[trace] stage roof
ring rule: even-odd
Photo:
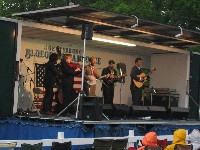
[[[81,31],[82,27],[82,24],[92,23],[94,28],[94,33],[100,34],[117,38],[121,38],[129,40],[132,40],[149,44],[153,45],[157,45],[171,47],[180,49],[184,49],[196,46],[200,46],[200,33],[183,29],[180,27],[175,27],[158,23],[153,22],[144,20],[136,17],[137,16],[130,16],[106,11],[89,7],[77,5],[68,6],[48,9],[17,13],[13,14],[13,16],[21,17],[30,21],[31,20],[35,22],[47,24],[62,27],[64,26],[68,28],[77,29]]]

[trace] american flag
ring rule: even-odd
[[[35,83],[36,87],[43,87],[43,83],[45,72],[45,64],[40,64],[36,63],[35,66],[35,75],[36,79],[35,77]]]

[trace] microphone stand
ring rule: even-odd
[[[103,89],[103,85],[104,85],[108,88],[109,88],[107,84],[106,86],[106,84],[102,79],[98,79],[101,80],[99,81],[103,83],[101,90],[102,91],[103,103],[104,105],[104,100]]]
[[[196,101],[194,99],[188,92],[186,92],[186,96],[187,94],[191,100],[192,98],[192,100],[199,109],[200,109],[200,105],[198,105]]]
[[[79,107],[79,105],[82,106],[82,102],[84,95],[84,81],[85,65],[85,61],[86,45],[86,40],[87,30],[85,30],[84,36],[84,40],[83,47],[84,45],[83,49],[82,64],[82,78],[81,91],[79,93],[78,97],[76,98],[66,107],[58,114],[57,113],[57,117],[58,117],[67,109],[76,101],[77,101],[77,107],[76,105],[77,109],[76,112],[75,119],[80,119],[82,116],[82,107]]]
[[[122,96],[122,86],[123,80],[122,71],[120,67],[119,71],[120,69],[120,75],[121,75],[120,79],[121,77],[120,82],[120,104],[121,106]]]
[[[188,95],[190,101],[190,98],[199,109],[200,110],[200,106],[189,93],[189,80],[187,80],[186,93],[186,95]],[[199,117],[197,118],[200,118],[200,111],[199,112]]]
[[[102,82],[107,88],[109,88],[107,84],[101,79],[99,79],[101,83]],[[105,120],[111,120],[103,113],[102,112],[103,117],[107,119]],[[103,92],[103,88],[102,91],[103,103],[104,105],[104,99]]]
[[[200,110],[200,106],[194,99],[187,91],[186,94],[187,95],[189,96],[189,100],[190,98],[199,109]],[[199,113],[199,117],[197,118],[200,118],[200,112]]]
[[[25,89],[24,86],[23,87],[19,81],[19,88],[24,91],[22,92],[24,93],[26,97],[32,105],[36,111],[39,117],[43,117],[42,116],[39,111],[38,109],[30,98]]]
[[[120,82],[120,104],[121,106],[122,93],[122,89],[123,77],[121,77]]]
[[[107,88],[109,88],[106,84],[102,79],[99,79],[101,83],[102,82]]]

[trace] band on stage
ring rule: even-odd
[[[56,109],[57,113],[66,107],[78,96],[74,89],[74,77],[82,74],[81,66],[72,62],[72,58],[71,54],[65,54],[59,65],[58,63],[59,55],[55,53],[52,53],[49,58],[49,61],[46,63],[45,68],[44,83],[43,83],[45,90],[45,94],[43,104],[43,112],[48,115],[53,114],[52,109],[52,102],[54,93],[53,90],[55,84],[58,84],[58,89],[55,93],[55,97],[57,105]],[[96,86],[100,83],[96,81],[100,79],[101,83],[101,89],[104,101],[104,104],[113,104],[114,94],[116,82],[124,83],[124,76],[127,76],[122,72],[121,68],[117,69],[115,65],[115,60],[109,60],[107,67],[102,69],[101,76],[96,65],[96,57],[89,57],[89,63],[84,68],[84,76],[83,89],[84,95],[89,96],[96,96]],[[141,69],[142,65],[142,58],[135,58],[135,64],[132,69],[130,74],[131,80],[130,88],[132,96],[132,105],[141,105],[142,93],[142,85],[146,80],[146,76],[139,76],[143,73]],[[73,113],[74,109],[75,108],[71,107],[64,113]],[[58,67],[55,66],[60,66]]]

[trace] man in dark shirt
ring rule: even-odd
[[[138,82],[143,82],[144,80],[145,79],[141,78],[137,76],[140,75],[142,72],[141,68],[142,66],[142,59],[140,58],[136,58],[135,61],[135,66],[132,68],[130,76],[131,76],[131,84],[130,88],[132,96],[132,99],[133,105],[139,105],[141,104],[142,94],[142,87],[140,87],[140,88],[135,85],[133,81],[134,80]]]
[[[53,91],[53,87],[54,87],[56,82],[58,78],[62,78],[60,77],[62,76],[60,72],[56,67],[56,66],[58,59],[58,55],[56,53],[52,53],[49,57],[49,61],[45,64],[45,68],[44,83],[45,93],[43,105],[43,110],[45,114],[50,115],[54,113],[50,111],[52,110],[52,107]]]
[[[109,77],[107,78],[103,78],[103,82],[102,85],[104,100],[104,104],[113,104],[114,92],[114,82],[118,81],[117,78],[117,72],[114,68],[115,66],[115,62],[114,60],[110,60],[109,62],[109,66],[108,67],[103,69],[102,74],[102,76],[105,76],[109,74]]]
[[[62,80],[62,85],[63,101],[63,108],[67,107],[73,100],[73,94],[74,76],[79,75],[77,74],[81,74],[81,72],[80,68],[74,68],[72,63],[71,62],[72,58],[71,54],[67,54],[64,56],[64,60],[61,63],[61,69],[63,77]],[[70,111],[70,110],[71,109],[67,110]],[[72,107],[71,108],[72,110]]]

